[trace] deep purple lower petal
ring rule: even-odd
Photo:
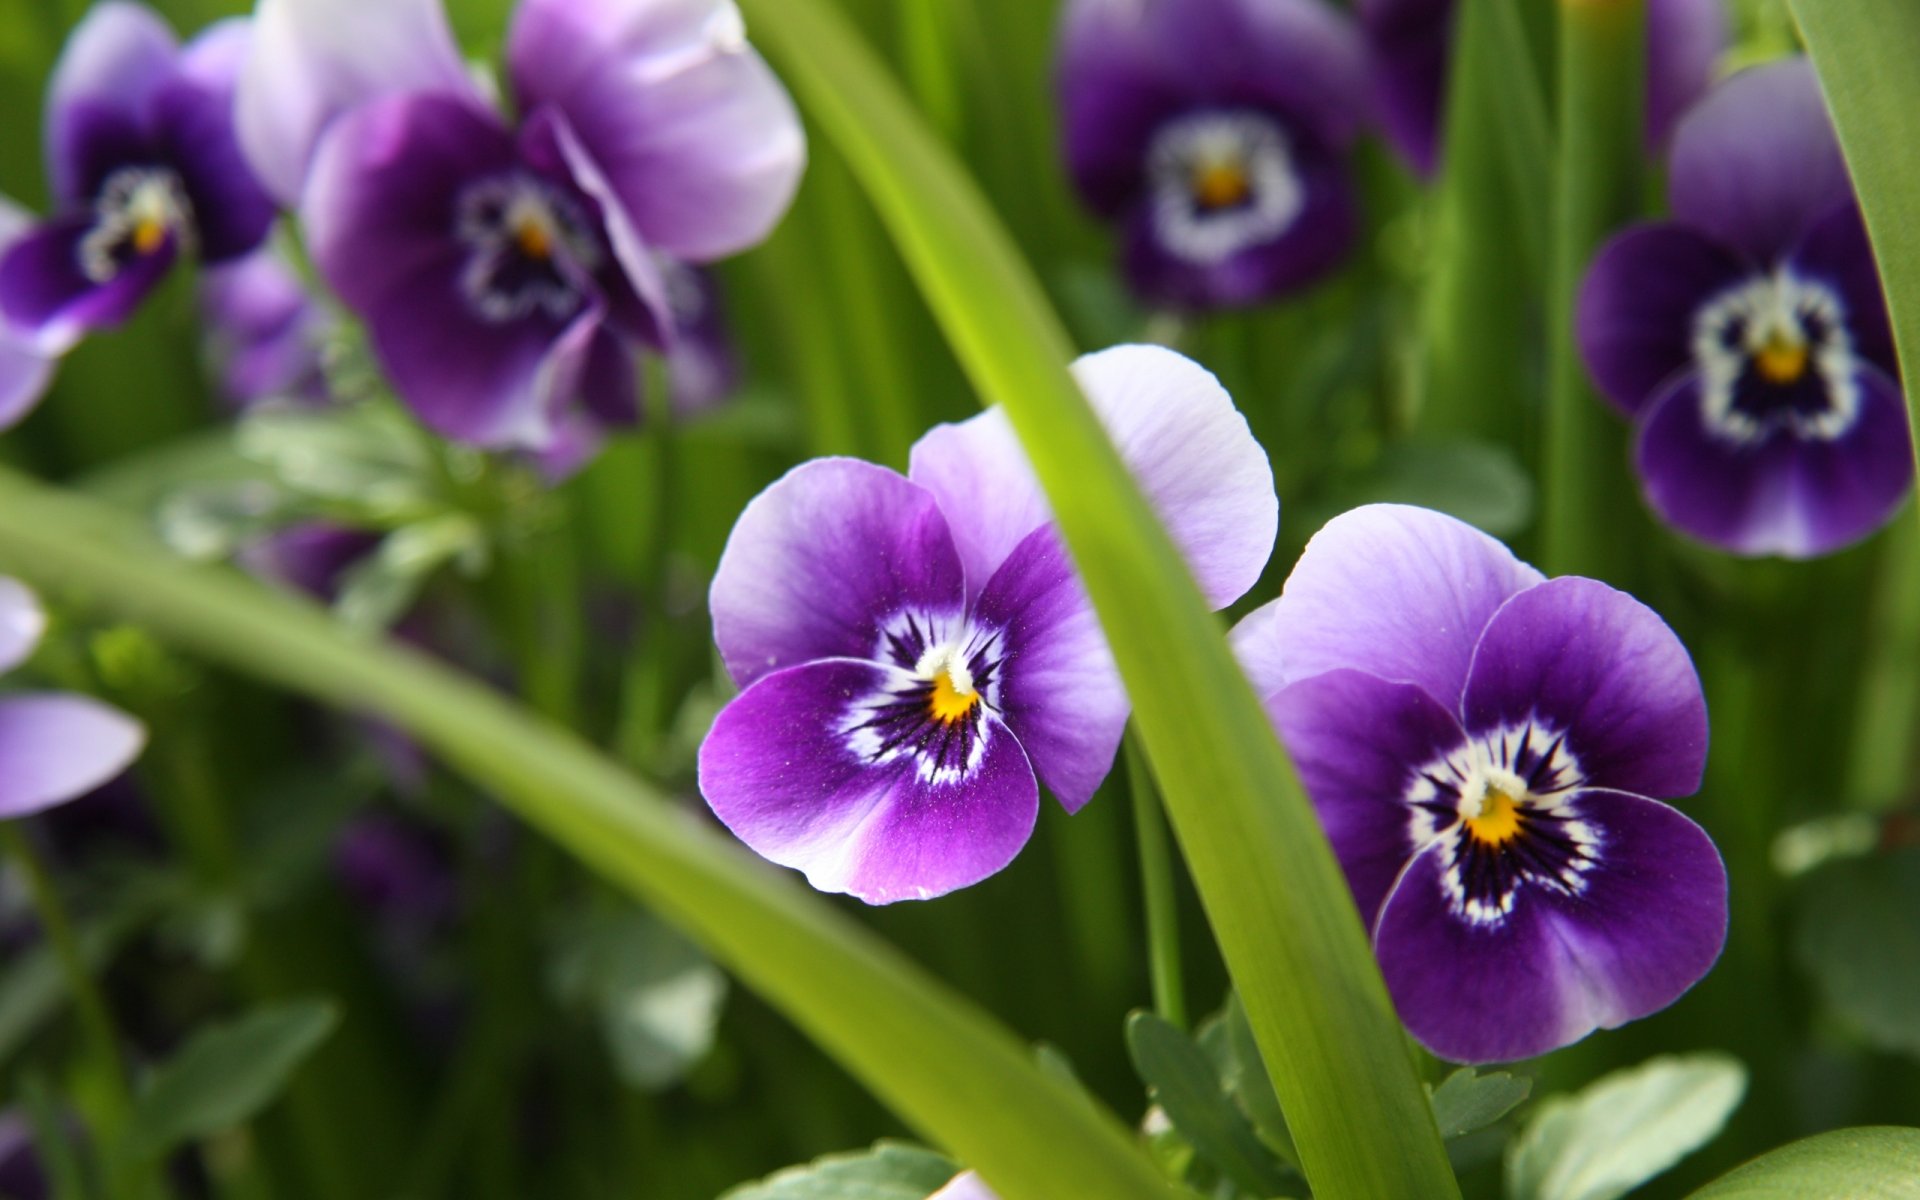
[[[94,224],[89,214],[50,221],[14,244],[0,258],[0,312],[43,353],[62,353],[89,331],[118,324],[129,317],[170,268],[178,251],[171,237],[157,251],[136,256],[104,282],[92,280],[82,268],[81,246]]]
[[[1704,302],[1758,270],[1721,244],[1688,227],[1670,223],[1642,225],[1620,233],[1604,245],[1587,270],[1578,296],[1576,334],[1585,365],[1602,394],[1627,415],[1637,414],[1693,363],[1694,318]]]
[[[1430,176],[1438,166],[1443,105],[1456,7],[1454,0],[1359,0],[1358,13],[1371,53],[1375,94],[1386,136],[1420,174]]]
[[[1419,769],[1461,749],[1467,738],[1453,714],[1416,685],[1388,682],[1360,671],[1338,670],[1296,682],[1266,698],[1266,707],[1285,744],[1349,882],[1364,922],[1371,928],[1393,884],[1416,851],[1408,796]]]
[[[0,699],[0,820],[33,814],[91,791],[124,770],[137,755],[146,738],[142,726],[126,714],[91,699],[60,693],[12,694]]]
[[[811,884],[821,891],[847,892],[873,904],[935,897],[979,881],[1002,869],[1027,841],[1037,816],[1039,790],[1018,740],[996,718],[983,719],[984,746],[970,766],[950,779],[924,779],[910,755],[876,763],[856,748],[848,732],[858,701],[898,683],[904,672],[867,662],[832,658],[765,675],[722,710],[700,751],[700,788],[718,818],[763,858],[805,871]]]

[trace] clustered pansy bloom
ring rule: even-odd
[[[1671,220],[1626,230],[1604,246],[1590,268],[1580,295],[1577,334],[1586,363],[1600,391],[1637,425],[1636,464],[1647,500],[1665,521],[1690,536],[1733,553],[1801,558],[1830,552],[1866,536],[1892,517],[1913,483],[1911,438],[1879,276],[1812,65],[1796,58],[1747,70],[1725,81],[1681,122],[1672,144],[1668,188]]]
[[[326,341],[336,332],[333,314],[310,292],[281,249],[269,244],[234,262],[206,271],[201,278],[200,303],[207,362],[222,394],[234,407],[244,409],[264,400],[322,402],[329,396],[324,357]]]
[[[56,212],[12,244],[0,258],[0,314],[39,355],[59,355],[90,331],[124,321],[179,260],[191,256],[211,265],[236,259],[262,243],[274,219],[274,204],[253,176],[238,146],[233,124],[234,85],[250,32],[246,20],[222,20],[182,47],[160,17],[138,5],[110,0],[95,7],[72,33],[49,84],[45,137],[47,172]]]
[[[854,459],[821,459],[799,466],[749,504],[732,532],[710,591],[715,637],[727,671],[744,690],[719,715],[699,754],[700,789],[719,819],[765,859],[803,870],[814,887],[880,903],[937,896],[988,877],[1008,864],[1031,835],[1042,782],[1069,813],[1084,807],[1110,769],[1130,709],[1108,647],[1006,415],[996,408],[961,423],[934,428],[913,447],[908,475]],[[1252,587],[1272,550],[1279,514],[1269,462],[1227,394],[1203,368],[1162,347],[1126,346],[1081,358],[1075,369],[1080,385],[1180,546],[1210,602],[1221,608]]]
[[[0,693],[0,821],[29,816],[77,798],[108,782],[130,765],[144,743],[144,730],[137,721],[116,709],[84,696],[56,692]],[[44,632],[47,620],[34,595],[18,581],[0,576],[0,673],[14,669],[32,653]]]
[[[1304,288],[1343,262],[1358,233],[1358,211],[1346,151],[1367,115],[1365,59],[1359,35],[1347,16],[1320,0],[1071,0],[1064,13],[1056,72],[1067,164],[1078,193],[1094,211],[1120,225],[1126,274],[1137,293],[1160,305],[1197,310],[1250,305]]]
[[[1420,508],[1374,504],[1337,517],[1314,537],[1275,601],[1247,617],[1233,642],[1266,704],[1346,874],[1403,1024],[1431,1052],[1457,1062],[1505,1061],[1541,1054],[1667,1006],[1703,976],[1720,953],[1727,927],[1727,876],[1715,847],[1698,825],[1657,799],[1691,795],[1701,783],[1709,732],[1702,690],[1687,651],[1656,614],[1626,594],[1584,577],[1545,578],[1491,538],[1452,518]]]
[[[802,128],[783,87],[749,45],[732,0],[523,0],[513,15],[506,48],[506,82],[515,117],[504,117],[462,65],[437,0],[262,0],[256,43],[241,85],[239,119],[243,141],[263,180],[298,211],[315,265],[344,302],[366,321],[377,359],[401,398],[436,431],[472,444],[546,451],[584,438],[584,428],[632,424],[639,416],[638,350],[672,341],[671,305],[658,256],[699,263],[740,251],[762,239],[788,206],[806,156]]]
[[[1457,0],[1358,0],[1357,11],[1372,60],[1374,90],[1385,134],[1402,155],[1423,176],[1438,169]],[[1678,118],[1708,89],[1716,62],[1728,44],[1728,20],[1723,0],[1647,0],[1644,138],[1650,151],[1665,145]]]

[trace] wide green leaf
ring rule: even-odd
[[[319,1046],[338,1023],[337,1009],[327,1001],[303,1000],[258,1009],[240,1018],[202,1028],[160,1068],[135,1102],[125,1136],[129,1153],[144,1157],[157,1157],[184,1143],[246,1122],[276,1100],[301,1062]]]
[[[1810,1137],[1769,1152],[1691,1194],[1693,1200],[1920,1200],[1920,1130],[1898,1127],[1865,1127],[1834,1131]]]
[[[1322,1200],[1392,1196],[1448,1197],[1458,1192],[1364,931],[1332,853],[1254,692],[1230,654],[1218,622],[1066,369],[1073,350],[1060,321],[978,190],[842,16],[819,0],[755,0],[743,6],[803,102],[863,182],[980,395],[1004,407],[1036,470],[1094,602],[1133,701],[1147,756],[1300,1148],[1306,1174]]]
[[[1847,859],[1827,865],[1806,880],[1797,899],[1794,951],[1809,978],[1829,1004],[1879,1048],[1920,1056],[1920,939],[1920,851],[1909,850],[1895,854]]]
[[[1210,1162],[1247,1192],[1260,1196],[1278,1195],[1287,1183],[1287,1174],[1255,1133],[1252,1125],[1232,1101],[1208,1057],[1185,1032],[1151,1012],[1134,1012],[1126,1027],[1127,1044],[1134,1066],[1173,1126]]]
[[[923,1200],[948,1183],[957,1172],[955,1165],[935,1153],[905,1143],[882,1142],[866,1151],[827,1156],[805,1165],[789,1168],[756,1183],[747,1184],[727,1192],[720,1200]]]
[[[133,520],[115,509],[0,471],[0,570],[102,613],[137,622],[186,651],[343,708],[380,715],[414,735],[443,762],[479,782],[536,829],[696,938],[740,979],[760,991],[922,1133],[961,1160],[993,1174],[1005,1200],[1045,1200],[1083,1193],[1113,1200],[1166,1200],[1168,1185],[1116,1120],[1034,1066],[1024,1044],[878,938],[705,824],[691,820],[568,732],[543,722],[476,682],[405,647],[353,635],[319,609],[224,569],[187,564],[160,548]]]

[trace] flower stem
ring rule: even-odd
[[[1143,753],[1131,732],[1124,745],[1140,864],[1147,925],[1150,974],[1155,1011],[1165,1020],[1183,1029],[1188,1025],[1183,985],[1178,906],[1166,820]]]

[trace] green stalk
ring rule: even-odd
[[[466,773],[548,838],[697,938],[745,983],[759,990],[923,1135],[994,1178],[1006,1200],[1055,1200],[1066,1195],[1098,1195],[1104,1200],[1168,1200],[1168,1187],[1117,1120],[1035,1066],[1025,1045],[868,931],[705,824],[692,821],[566,731],[532,718],[505,698],[408,648],[354,637],[312,605],[281,596],[230,571],[184,564],[158,547],[136,522],[106,507],[0,471],[0,569],[97,611],[140,624],[185,651],[343,708],[383,716],[413,734],[451,768]]]
[[[1891,529],[1883,545],[1869,615],[1868,655],[1858,677],[1858,696],[1845,794],[1851,807],[1881,812],[1898,804],[1911,789],[1914,761],[1913,731],[1920,726],[1920,658],[1920,525],[1905,520]]]
[[[1604,237],[1637,214],[1642,197],[1645,0],[1561,0],[1559,43],[1559,132],[1549,309],[1547,410],[1545,414],[1540,559],[1550,574],[1577,573],[1625,584],[1633,565],[1638,504],[1633,494],[1623,425],[1589,386],[1574,337],[1576,297],[1589,260]]]
[[[1058,318],[977,189],[839,13],[819,0],[751,0],[748,15],[811,113],[862,180],[968,374],[984,398],[1002,404],[1028,453],[1101,619],[1134,703],[1145,750],[1300,1148],[1308,1177],[1320,1199],[1458,1196],[1458,1188],[1344,878],[1265,714],[1175,548],[1065,369],[1072,349]],[[1008,1184],[983,1163],[982,1174],[1005,1194]],[[1068,1195],[1102,1195],[1082,1185]]]
[[[1146,759],[1135,738],[1129,737],[1125,743],[1125,760],[1132,802],[1146,916],[1151,986],[1155,1012],[1170,1023],[1184,1030],[1188,1022],[1183,983],[1177,895],[1164,814],[1148,771]]]

